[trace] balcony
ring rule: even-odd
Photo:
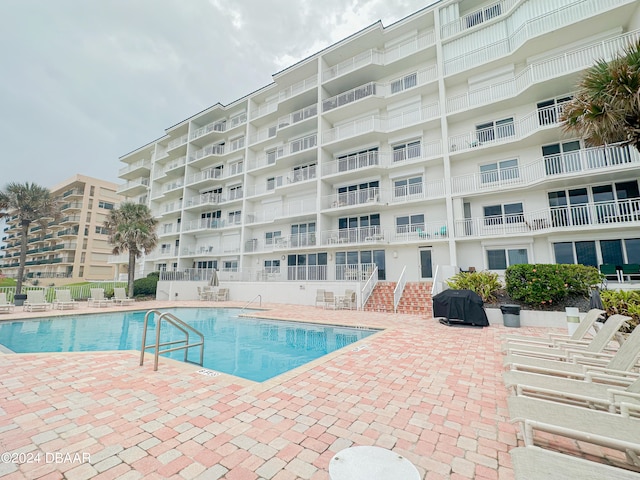
[[[251,212],[246,214],[245,219],[245,224],[253,224],[267,222],[272,222],[277,219],[282,219],[299,216],[312,215],[316,213],[316,198],[310,198],[301,200],[289,201],[283,204],[268,209]]]
[[[272,138],[275,138],[280,130],[288,129],[292,126],[310,118],[317,116],[318,108],[317,104],[315,104],[278,118],[277,124],[265,129],[259,131],[250,137],[249,145],[254,145]],[[289,129],[289,135],[291,132]]]
[[[160,178],[170,173],[175,169],[177,174],[181,172],[176,169],[178,169],[186,164],[186,155],[172,161],[159,170],[154,174],[154,179]]]
[[[451,153],[464,151],[517,141],[525,138],[541,130],[560,125],[559,117],[562,111],[562,103],[540,108],[526,115],[517,121],[512,121],[500,123],[497,120],[495,126],[474,130],[468,133],[452,136],[448,138],[449,150]]]
[[[266,181],[252,187],[247,187],[248,195],[249,197],[261,195],[279,190],[280,188],[287,187],[316,178],[316,166],[312,165],[304,168],[299,168],[295,170],[291,170],[287,175],[282,175],[276,176]]]
[[[155,199],[161,197],[166,194],[180,190],[181,191],[184,185],[182,181],[183,180],[179,180],[159,186],[159,187],[152,197]]]
[[[445,183],[443,178],[438,180],[435,180],[401,186],[393,188],[391,198],[389,202],[391,204],[398,204],[416,201],[422,201],[432,199],[444,198],[445,192]]]
[[[385,84],[372,82],[366,84],[326,99],[322,101],[322,111],[325,113],[332,110],[349,104],[371,96],[383,97],[385,90]]]
[[[501,57],[509,55],[516,51],[526,42],[538,36],[559,30],[568,25],[579,22],[585,19],[599,14],[616,7],[633,2],[635,0],[578,0],[570,4],[556,8],[550,11],[524,21],[519,26],[514,26],[513,33],[506,37],[491,44],[473,50],[467,49],[464,54],[450,58],[445,50],[444,72],[445,76],[461,72],[479,65],[483,65]],[[482,32],[476,32],[479,36]]]
[[[167,145],[167,150],[171,150],[183,145],[187,143],[189,138],[187,133],[178,138],[171,140]]]
[[[277,111],[279,103],[302,93],[310,90],[317,86],[318,82],[318,75],[313,75],[286,88],[281,90],[266,102],[251,109],[251,119],[253,120]]]
[[[62,198],[66,198],[72,196],[82,196],[84,195],[84,191],[85,190],[76,188],[64,192],[62,195]]]
[[[128,196],[133,195],[140,193],[144,193],[148,189],[149,183],[149,177],[139,177],[139,178],[132,180],[127,181],[125,184],[121,185],[117,188],[117,194],[124,194],[126,191]]]
[[[441,26],[441,36],[443,40],[461,32],[482,24],[500,16],[503,15],[521,0],[502,0],[500,1],[464,15],[456,19]]]
[[[210,144],[196,151],[188,157],[188,162],[191,163],[204,158],[211,156],[221,156],[225,154],[225,144]]]
[[[321,203],[321,209],[350,207],[360,205],[371,205],[381,203],[380,192],[381,194],[380,187],[372,187],[340,193],[336,192],[336,193],[323,197]]]
[[[618,229],[622,227],[640,227],[640,199],[635,198],[626,200],[581,204],[568,206],[552,207],[530,212],[506,215],[473,218],[456,220],[454,225],[456,237],[477,237],[522,235],[530,235],[538,233],[547,233],[551,231],[574,231],[590,227],[597,227]]]
[[[245,244],[244,252],[248,253],[257,252],[270,252],[284,250],[296,249],[316,246],[316,235],[315,231],[310,233],[303,233],[286,235],[267,239],[259,239],[255,238],[247,240]]]
[[[227,202],[227,199],[220,193],[207,193],[205,194],[198,195],[188,198],[184,203],[185,210],[192,207],[203,206],[213,206],[221,204]]]
[[[322,72],[322,81],[325,82],[369,65],[379,65],[383,66],[389,64],[406,57],[435,44],[435,32],[432,30],[427,32],[420,34],[399,44],[384,50],[371,49],[361,53],[327,69]]]
[[[314,134],[295,140],[265,153],[254,160],[250,168],[252,170],[275,164],[278,159],[289,156],[308,150],[315,148],[317,145],[317,134]]]
[[[147,170],[147,171],[151,169],[151,160],[142,159],[127,165],[119,169],[118,174],[119,177],[129,174],[138,170]]]
[[[83,203],[79,202],[69,202],[71,203],[66,203],[62,205],[61,204],[60,210],[63,212],[69,210],[78,210],[82,209]]]
[[[545,60],[533,63],[528,66],[512,79],[494,84],[451,97],[446,99],[446,108],[448,114],[485,105],[490,105],[501,100],[515,97],[534,84],[574,72],[580,71],[593,65],[595,59],[611,60],[628,45],[637,42],[640,37],[640,31],[637,30],[567,52]]]
[[[485,193],[491,193],[509,188],[522,188],[538,184],[542,182],[558,178],[582,178],[586,175],[602,172],[610,172],[637,169],[640,165],[640,154],[635,148],[617,145],[602,147],[594,147],[540,158],[533,162],[525,165],[496,171],[480,172],[452,177],[452,195],[465,195]]]
[[[226,123],[226,119],[222,120],[217,120],[206,125],[202,127],[195,129],[191,134],[190,138],[193,140],[201,137],[209,133],[213,132],[217,132],[221,133],[226,131],[227,128]]]
[[[388,242],[388,236],[380,226],[366,226],[368,227],[347,228],[335,230],[330,230],[321,232],[321,245],[326,246],[332,246],[346,244],[360,244],[383,243]]]
[[[182,229],[183,232],[189,232],[205,230],[216,230],[235,225],[232,223],[227,222],[223,219],[205,218],[190,221],[183,224]]]
[[[182,201],[178,200],[178,201],[169,202],[161,205],[153,211],[154,216],[160,216],[172,213],[180,212],[182,208]]]

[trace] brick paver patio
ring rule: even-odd
[[[288,373],[259,384],[226,375],[209,377],[195,373],[200,367],[162,360],[158,372],[153,372],[151,360],[140,368],[138,351],[86,353],[0,355],[0,453],[4,453],[0,467],[0,475],[7,479],[128,479],[147,478],[275,480],[296,479],[328,480],[328,463],[337,452],[353,445],[375,445],[392,450],[412,461],[424,479],[513,479],[508,451],[518,444],[515,427],[508,422],[507,393],[502,382],[501,336],[507,331],[502,325],[485,328],[453,328],[440,325],[436,320],[414,316],[352,311],[334,311],[290,305],[269,305],[262,316],[385,328],[382,332]],[[36,316],[17,311],[0,319]],[[173,302],[171,306],[191,305],[202,307],[205,303]],[[146,302],[135,307],[151,308],[156,302]],[[537,330],[521,328],[520,333]],[[11,463],[9,453],[19,462]]]

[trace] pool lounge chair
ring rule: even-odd
[[[228,301],[229,299],[229,289],[227,288],[221,288],[217,290],[219,291],[213,293],[213,300],[218,301]]]
[[[325,291],[324,294],[324,308],[331,308],[335,309],[336,307],[336,299],[333,291]]]
[[[510,453],[516,480],[546,480],[550,479],[559,480],[594,479],[640,480],[640,473],[592,461],[586,459],[533,446],[513,448]]]
[[[79,304],[72,298],[70,290],[62,289],[56,291],[56,298],[54,299],[53,306],[54,309],[62,309],[60,310],[69,309],[77,308]]]
[[[513,334],[504,336],[503,352],[507,352],[509,344],[532,344],[540,346],[545,345],[554,346],[559,342],[566,340],[583,340],[595,325],[596,321],[602,317],[604,310],[596,309],[591,309],[581,321],[578,327],[572,335],[552,333],[545,337],[537,337]]]
[[[542,374],[516,371],[509,371],[502,374],[507,389],[511,390],[518,396],[527,396],[537,398],[543,398],[555,401],[588,407],[605,409],[613,413],[619,411],[620,403],[624,402],[640,405],[640,376],[634,382],[633,378],[593,375],[597,382],[591,381],[591,379],[577,380]]]
[[[8,302],[7,300],[6,293],[2,292],[0,292],[0,312],[9,312],[13,310],[14,306],[13,304]]]
[[[347,289],[343,296],[339,297],[336,302],[336,307],[342,309],[347,309],[352,310],[357,308],[357,295],[355,291]]]
[[[505,364],[510,370],[527,371],[581,379],[587,378],[589,372],[600,372],[604,374],[625,376],[629,375],[632,368],[636,365],[640,351],[640,328],[636,328],[627,338],[615,354],[582,352],[578,355],[573,356],[569,361],[561,361],[514,355],[508,356],[505,360]]]
[[[93,307],[106,307],[112,304],[110,299],[105,298],[104,293],[104,288],[93,288],[89,290],[91,295],[88,301],[88,306]]]
[[[539,431],[594,444],[618,450],[625,452],[629,462],[640,466],[638,455],[640,451],[640,418],[630,417],[628,412],[639,407],[622,403],[622,414],[616,414],[553,402],[548,400],[529,398],[522,396],[513,396],[507,399],[511,422],[520,424],[525,446],[534,445],[534,432]]]
[[[125,288],[120,287],[116,287],[114,290],[114,295],[113,302],[117,305],[124,306],[133,304],[135,301],[135,299],[127,297]]]
[[[22,308],[26,311],[43,311],[49,309],[52,305],[51,303],[46,301],[43,290],[28,290],[27,293],[27,298]]]
[[[549,358],[569,359],[574,354],[583,351],[597,353],[604,351],[607,347],[618,331],[629,318],[621,315],[613,315],[608,319],[597,333],[590,341],[578,340],[567,340],[557,343],[556,346],[540,346],[528,344],[516,344],[508,343],[505,348],[510,356],[519,355]]]

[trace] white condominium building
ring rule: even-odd
[[[159,222],[159,248],[146,258],[147,268],[176,272],[216,268],[223,278],[247,281],[363,281],[376,266],[379,280],[397,281],[404,269],[405,281],[432,281],[445,266],[502,272],[513,263],[640,264],[640,156],[635,149],[617,146],[593,147],[563,132],[558,118],[564,102],[570,99],[582,72],[598,59],[609,59],[640,38],[640,3],[636,0],[442,0],[387,27],[378,22],[274,75],[273,83],[228,105],[217,104],[167,129],[162,137],[122,157],[120,194],[149,205]]]

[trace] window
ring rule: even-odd
[[[338,226],[339,230],[338,235],[339,242],[360,242],[367,241],[367,239],[372,239],[374,235],[380,234],[380,214],[372,214],[368,215],[338,218]]]
[[[424,214],[415,214],[413,215],[397,217],[396,220],[396,232],[401,234],[404,233],[410,233],[415,232],[419,229],[424,230]]]
[[[394,181],[394,197],[402,197],[418,195],[422,195],[423,189],[422,176],[418,176]]]
[[[287,258],[287,276],[288,280],[326,280],[327,260],[327,252],[322,252],[307,255],[303,254],[290,254]]]
[[[229,166],[229,175],[235,175],[243,172],[243,161],[237,161],[239,162],[231,163]]]
[[[243,194],[243,189],[242,185],[235,185],[237,186],[229,187],[229,199],[231,200],[238,199],[242,198]]]
[[[480,166],[481,182],[483,184],[492,183],[500,181],[506,181],[518,179],[519,177],[518,159],[511,159]]]
[[[336,159],[339,172],[357,169],[373,165],[378,165],[378,147],[374,147],[369,149],[363,150],[355,153],[339,156]]]
[[[267,191],[269,191],[273,190],[277,187],[282,186],[282,176],[277,176],[279,177],[271,177],[266,179],[266,187]]]
[[[265,259],[264,264],[265,273],[280,273],[280,260],[266,260]]]
[[[193,263],[193,268],[204,269],[213,269],[213,268],[217,269],[217,260],[210,260],[208,261],[198,261]]]
[[[374,265],[378,267],[378,280],[386,280],[385,254],[384,250],[367,250],[359,251],[355,251],[348,251],[336,252],[335,256],[336,266],[336,277],[340,280],[354,280],[367,279],[371,273]]]
[[[493,270],[503,270],[512,265],[528,263],[528,253],[526,248],[504,249],[487,249],[487,261],[488,269]]]
[[[402,77],[402,78],[391,81],[391,94],[399,93],[400,92],[416,86],[417,84],[417,72],[415,72]]]
[[[395,145],[392,147],[393,153],[393,161],[397,162],[416,158],[420,158],[421,154],[421,140],[415,140],[410,142]]]
[[[278,243],[278,241],[281,237],[281,231],[274,231],[272,232],[266,232],[265,235],[265,245],[273,245]]]
[[[238,210],[236,211],[232,211],[228,213],[228,218],[229,224],[240,224],[241,222],[241,212],[242,211]]]
[[[352,185],[338,188],[338,199],[335,206],[352,205],[365,203],[378,200],[379,188],[379,181],[372,181],[354,185]]]
[[[232,260],[228,261],[223,261],[223,271],[232,272],[237,272],[238,270],[238,261],[236,260]]]
[[[308,222],[310,223],[298,224],[292,224],[290,229],[291,233],[290,239],[292,247],[312,245],[315,245],[315,238],[316,226],[315,222]]]
[[[91,186],[90,189],[90,196],[94,196],[95,192],[95,186]]]
[[[107,202],[103,201],[99,201],[99,205],[98,203],[99,208],[110,210],[114,209],[115,205],[114,203]]]
[[[570,142],[559,143],[547,145],[542,147],[542,152],[544,159],[546,175],[554,175],[581,170],[580,145],[580,141],[568,141]]]
[[[484,224],[487,226],[507,224],[524,222],[523,208],[522,203],[512,203],[514,204],[509,204],[486,206],[484,208]]]
[[[109,234],[109,230],[105,227],[101,226],[96,226],[95,229],[95,233],[104,235],[108,235]],[[87,233],[85,228],[85,235],[88,235],[88,231]]]
[[[482,124],[476,125],[476,132],[477,142],[482,143],[494,141],[498,139],[507,138],[515,135],[515,131],[513,117],[503,119]]]
[[[640,239],[636,238],[634,239],[608,239],[597,241],[559,242],[553,244],[556,263],[570,264],[574,263],[596,267],[600,264],[606,264],[621,265],[627,263],[640,263]]]
[[[317,144],[317,135],[314,134],[291,142],[290,145],[291,153],[294,153],[303,150],[309,149],[315,147]]]
[[[553,125],[558,122],[558,118],[562,110],[562,105],[571,99],[571,96],[565,96],[540,102],[537,103],[539,126]]]
[[[293,175],[289,180],[293,183],[305,180],[316,178],[316,166],[315,162],[310,164],[297,166],[293,168]]]

